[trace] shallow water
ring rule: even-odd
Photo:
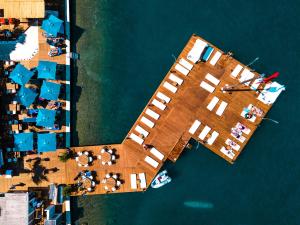
[[[281,72],[278,81],[286,85],[287,91],[282,94],[267,116],[279,121],[279,125],[266,120],[259,128],[236,163],[232,166],[203,147],[185,152],[176,164],[167,163],[166,167],[173,179],[171,183],[158,190],[150,189],[144,193],[119,194],[78,198],[74,204],[74,225],[86,222],[91,225],[160,225],[164,224],[247,225],[289,225],[300,224],[300,191],[299,187],[300,179],[298,136],[300,123],[297,114],[299,110],[300,97],[299,85],[300,81],[298,69],[300,58],[299,1],[229,1],[204,1],[192,0],[185,2],[175,0],[171,1],[154,0],[150,1],[136,0],[121,1],[113,0],[77,0],[72,3],[73,11],[76,15],[73,31],[73,38],[79,38],[76,47],[81,59],[77,62],[78,74],[73,74],[77,87],[73,87],[73,96],[79,100],[76,104],[77,117],[73,117],[76,132],[73,132],[73,143],[83,145],[120,143],[174,61],[173,55],[177,56],[193,32],[201,36],[226,51],[230,50],[234,52],[236,58],[246,64],[257,57],[261,59],[252,66],[258,71],[268,73]],[[200,207],[186,207],[185,202],[198,202]],[[210,208],[202,207],[206,205],[214,206]]]

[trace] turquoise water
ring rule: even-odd
[[[271,73],[281,71],[278,81],[286,85],[287,91],[282,94],[268,115],[272,119],[279,120],[279,125],[266,120],[259,128],[236,163],[231,166],[202,146],[185,152],[176,164],[167,163],[166,167],[173,179],[172,183],[158,190],[150,189],[144,193],[120,194],[79,198],[75,199],[73,206],[74,225],[86,222],[90,225],[161,225],[165,224],[236,225],[300,225],[300,171],[298,139],[300,121],[298,117],[300,99],[299,82],[300,49],[299,45],[300,35],[300,1],[201,1],[193,0],[187,1],[99,0],[77,0],[72,3],[74,19],[73,28],[73,35],[78,41],[75,49],[80,53],[80,59],[77,64],[78,71],[72,75],[76,85],[73,90],[77,113],[73,115],[74,126],[76,130],[73,134],[73,143],[83,145],[110,143],[118,143],[122,140],[174,61],[172,55],[178,55],[191,35],[195,33],[215,44],[225,51],[231,50],[235,53],[235,57],[246,64],[258,56],[260,60],[252,66],[259,72]]]

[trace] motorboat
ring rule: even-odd
[[[158,174],[154,179],[151,184],[151,187],[154,188],[159,188],[167,184],[168,183],[170,183],[172,179],[167,174],[167,170],[164,170]]]

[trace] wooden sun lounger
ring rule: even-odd
[[[131,189],[137,189],[137,179],[136,174],[130,174],[131,185]]]
[[[218,61],[220,58],[222,54],[220,51],[217,51],[214,55],[210,61],[210,64],[214,66]]]
[[[212,129],[210,127],[206,126],[205,126],[201,133],[200,132],[199,139],[204,140],[204,139],[210,131]]]
[[[180,64],[189,70],[192,70],[193,66],[192,64],[185,60],[186,59],[181,58],[179,61]]]
[[[167,103],[169,103],[171,99],[164,94],[160,92],[159,93],[158,91],[156,96],[160,99],[163,100]]]
[[[216,78],[212,75],[209,73],[205,76],[206,79],[212,83],[217,86],[220,82],[220,80]]]
[[[144,160],[150,165],[155,168],[157,168],[159,164],[159,163],[152,158],[148,156],[146,156]]]
[[[232,147],[231,148],[237,151],[239,151],[240,147],[240,145],[239,145],[233,141],[229,139],[228,139],[224,142],[228,145]],[[230,142],[233,142],[233,144],[230,144]]]
[[[157,159],[162,160],[163,160],[164,156],[161,152],[159,152],[156,148],[152,147],[150,151]]]
[[[243,68],[239,63],[232,72],[231,75],[232,77],[236,78],[242,69]]]
[[[189,133],[192,134],[194,134],[201,124],[202,123],[198,120],[195,120],[190,129],[189,128]]]
[[[151,128],[153,128],[155,124],[150,120],[145,117],[142,117],[141,119],[141,123],[142,122],[146,125]]]
[[[146,109],[145,113],[156,120],[158,120],[160,116],[159,114],[150,109]]]
[[[139,173],[140,184],[140,188],[145,189],[147,187],[145,173]]]
[[[164,87],[173,93],[176,93],[177,89],[178,88],[174,86],[169,83],[170,82],[165,81],[163,85]]]
[[[225,150],[227,149],[224,147],[223,146],[220,150],[222,153],[231,159],[233,159],[235,155],[232,151]]]
[[[150,133],[138,125],[135,127],[135,129],[136,131],[141,134],[145,137],[147,137],[149,134]]]
[[[229,103],[227,103],[223,101],[222,101],[219,107],[216,112],[217,115],[220,116],[222,115],[226,108],[228,104]]]
[[[180,64],[176,64],[175,69],[184,75],[187,76],[189,72],[190,71],[181,65]]]
[[[166,107],[166,105],[165,105],[161,102],[155,99],[153,99],[152,104],[161,110],[164,110]]]
[[[216,139],[219,135],[219,133],[215,131],[214,131],[211,136],[207,141],[208,144],[211,145],[215,142]]]
[[[135,134],[133,133],[131,133],[129,137],[131,138],[129,139],[131,139],[137,143],[141,145],[144,141],[144,140]]]
[[[216,89],[207,83],[208,82],[203,81],[200,83],[200,87],[201,87],[211,93],[214,93],[212,92]]]
[[[174,82],[175,82],[180,85],[183,83],[183,80],[172,73],[169,75],[169,79]]]
[[[218,99],[215,95],[208,105],[207,108],[209,111],[212,111],[214,107],[215,107],[219,100],[219,97]]]

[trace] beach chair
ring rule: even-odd
[[[194,45],[190,51],[189,52],[187,56],[187,59],[194,63],[198,62],[199,61],[202,54],[204,50],[207,45],[208,44],[204,41],[200,39],[197,39],[194,44]]]
[[[132,189],[137,189],[137,185],[136,174],[130,174],[131,188]]]
[[[145,173],[139,173],[140,184],[140,188],[145,189],[147,187]]]
[[[215,65],[218,61],[220,58],[222,54],[221,52],[217,51],[214,55],[210,61],[210,64],[214,66],[215,66]]]
[[[214,77],[216,76],[214,76],[209,73],[207,75],[206,73],[205,79],[206,79],[212,83],[217,86],[220,82],[220,80],[216,78]]]
[[[129,137],[131,138],[129,139],[131,139],[137,143],[141,145],[144,141],[144,140],[135,134],[133,133],[131,133]]]
[[[155,124],[150,120],[143,116],[141,119],[141,122],[148,126],[149,128],[153,128]]]
[[[242,127],[245,129],[240,129],[242,132],[248,135],[251,131],[250,129],[243,124],[239,122],[236,124],[237,129],[238,128]]]
[[[207,91],[211,93],[213,93],[215,89],[215,88],[208,84],[207,82],[203,81],[200,83],[200,87],[201,87]]]
[[[155,148],[153,146],[150,151],[150,153],[151,153],[158,159],[162,161],[164,157],[164,155]]]
[[[212,111],[214,107],[215,107],[219,100],[219,98],[218,98],[215,96],[214,96],[208,105],[207,108],[209,111]]]
[[[207,60],[208,62],[208,58],[209,59],[211,55],[214,50],[214,48],[210,46],[207,46],[205,50],[204,54],[202,54],[202,61],[206,62]]]
[[[243,68],[239,63],[237,66],[236,64],[236,66],[232,72],[231,75],[232,77],[236,78],[240,72]]]
[[[157,168],[159,164],[159,163],[152,158],[148,156],[146,156],[144,160],[146,161],[144,162],[146,162],[154,168]]]
[[[169,83],[170,82],[165,81],[163,85],[164,87],[173,93],[176,93],[177,89],[177,88]]]
[[[193,65],[186,60],[182,58],[179,60],[179,64],[180,64],[186,68],[186,69],[191,70],[192,70],[193,66]]]
[[[242,73],[241,74],[240,80],[239,78],[240,83],[244,83],[243,84],[248,86],[249,85],[251,81],[249,81],[245,83],[242,82],[246,82],[244,81],[251,79],[254,77],[254,73],[253,73],[248,69],[244,69]]]
[[[167,103],[169,103],[171,99],[164,94],[160,92],[159,93],[158,91],[156,96],[160,99],[166,102]]]
[[[211,136],[207,141],[207,144],[212,145],[215,141],[216,139],[219,135],[219,133],[215,131],[214,130]]]
[[[222,147],[220,150],[223,154],[227,156],[228,158],[233,159],[235,155],[232,151],[228,150],[227,151],[225,147]]]
[[[233,137],[242,143],[247,139],[243,136],[240,136],[239,138],[233,134],[231,133],[232,138]]]
[[[198,139],[204,140],[204,139],[210,131],[212,129],[210,127],[206,126],[204,128],[198,137],[200,138]]]
[[[160,115],[155,112],[154,111],[150,109],[146,109],[145,113],[154,119],[157,120],[159,119]]]
[[[228,104],[229,103],[227,103],[223,101],[222,101],[218,109],[217,109],[216,113],[218,116],[222,116],[222,115],[224,112]]]
[[[232,147],[231,148],[237,151],[239,151],[240,147],[240,145],[239,145],[230,139],[228,139],[224,142],[228,145]]]
[[[169,79],[174,82],[175,82],[180,85],[183,83],[183,80],[172,73],[169,75]]]
[[[141,134],[145,137],[147,137],[149,133],[149,132],[144,129],[138,125],[135,127],[135,129],[136,131]]]
[[[189,72],[190,71],[181,65],[180,64],[176,64],[175,69],[184,75],[187,76]]]
[[[260,85],[261,85],[261,80],[262,82],[263,78],[259,78],[255,80],[254,80],[250,87],[252,90],[257,90]]]
[[[201,124],[202,123],[198,120],[195,120],[191,127],[190,126],[189,133],[191,134],[195,134],[196,130],[198,129]]]
[[[165,105],[161,102],[155,99],[153,99],[152,102],[152,104],[161,110],[164,110],[166,107],[166,105]]]

